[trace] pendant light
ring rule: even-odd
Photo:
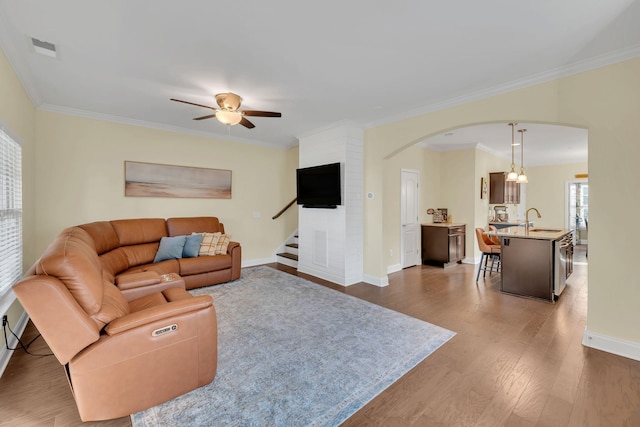
[[[521,135],[521,164],[520,173],[517,178],[517,182],[522,184],[524,183],[528,183],[528,179],[525,173],[524,166],[523,155],[524,149],[523,140],[524,132],[528,131],[526,129],[519,129],[518,131]]]
[[[516,171],[515,172],[514,153],[514,144],[515,146],[514,137],[514,129],[517,124],[518,123],[510,123],[507,125],[511,126],[512,130],[512,136],[511,147],[512,155],[511,170],[508,174],[506,180],[507,181],[512,182],[516,182],[518,179],[518,175]]]

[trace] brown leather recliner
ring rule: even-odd
[[[217,324],[211,296],[191,296],[184,288],[184,282],[180,281],[181,287],[155,291],[131,301],[126,300],[119,289],[103,277],[102,266],[92,239],[86,231],[78,227],[72,227],[65,230],[58,236],[24,278],[14,286],[14,292],[56,357],[63,365],[82,420],[101,420],[121,417],[146,409],[211,382],[215,376],[217,364]]]

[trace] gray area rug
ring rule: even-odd
[[[194,295],[209,294],[213,296],[218,318],[218,372],[212,383],[165,403],[131,416],[133,426],[336,426],[345,420],[453,336],[453,332],[268,267],[243,268],[240,280],[225,284],[189,291]]]

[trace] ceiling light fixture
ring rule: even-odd
[[[517,124],[517,123],[513,122],[515,123],[510,123],[507,125],[511,126],[512,130],[511,153],[512,155],[511,170],[507,176],[506,181],[512,182],[516,182],[518,179],[518,175],[516,171],[515,172],[514,153],[514,134],[515,130],[514,129]]]
[[[528,179],[525,173],[524,167],[523,154],[524,149],[523,140],[523,136],[527,129],[519,129],[518,131],[521,135],[521,164],[520,173],[517,178],[517,182],[522,184],[524,183],[528,183]]]
[[[241,122],[243,116],[241,112],[237,111],[219,110],[215,113],[215,117],[222,123],[228,125],[235,125]]]

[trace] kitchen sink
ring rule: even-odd
[[[536,228],[532,228],[534,229],[529,229],[529,232],[549,232],[551,233],[560,232],[563,230],[559,229],[552,229]]]

